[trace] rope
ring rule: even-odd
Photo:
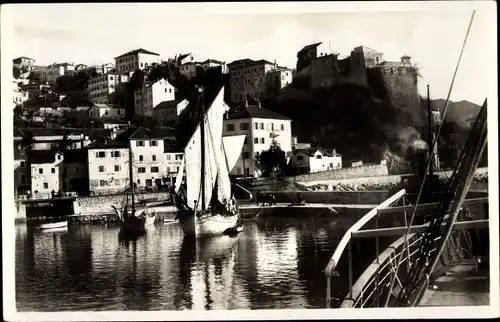
[[[475,13],[475,8],[474,10],[468,26],[466,34],[455,70],[453,76],[445,103],[441,120],[436,134],[435,134],[431,151],[422,182],[420,185],[419,192],[412,213],[405,236],[404,243],[406,243],[415,217],[416,212],[423,190],[430,167],[430,166],[433,161],[434,154],[437,149],[437,144],[438,138],[442,128],[443,123],[448,107],[451,94],[453,88],[465,47],[470,31],[474,17]],[[394,286],[395,278],[392,278],[387,298],[385,304],[386,308],[390,299],[390,295]],[[398,272],[402,261],[403,252],[401,252],[398,258],[396,268],[396,272]],[[458,165],[454,173],[455,175]]]

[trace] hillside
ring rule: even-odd
[[[447,110],[445,119],[449,121],[463,123],[478,115],[481,106],[465,100],[457,102],[450,101]],[[431,101],[431,107],[434,109],[439,109],[442,113],[444,109],[445,99],[436,99]]]

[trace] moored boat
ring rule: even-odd
[[[227,110],[227,106],[224,102],[224,88],[222,87],[210,103],[210,107],[205,112],[203,88],[199,88],[200,98],[200,120],[184,150],[184,155],[172,193],[177,210],[177,217],[185,235],[203,236],[223,234],[227,229],[235,227],[239,219],[239,211],[235,197],[232,193],[229,173],[237,161],[244,143],[245,135],[235,135],[227,137],[222,137],[222,129],[224,114]],[[185,173],[186,181],[182,181]]]
[[[52,223],[41,224],[39,227],[39,228],[44,230],[49,229],[55,229],[62,228],[66,228],[68,224],[68,223],[65,219],[65,221],[56,222]]]

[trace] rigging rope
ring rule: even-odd
[[[430,167],[433,161],[434,154],[437,149],[437,143],[442,127],[444,118],[445,118],[448,107],[451,94],[456,77],[467,41],[475,14],[475,10],[474,10],[471,17],[466,34],[457,63],[450,86],[443,110],[441,121],[434,137],[431,151],[422,182],[420,185],[419,192],[408,225],[407,231],[405,235],[404,244],[406,244],[408,239],[415,216],[416,212],[423,190]],[[389,303],[390,298],[396,277],[395,274],[391,281],[387,298],[385,303],[385,307],[387,307]],[[397,273],[401,264],[402,260],[403,252],[401,252],[398,258],[395,272]],[[454,173],[454,175],[459,166],[458,164]]]

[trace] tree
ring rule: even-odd
[[[269,177],[274,175],[278,175],[285,174],[287,167],[287,165],[285,153],[277,144],[274,140],[269,149],[269,150],[261,152],[258,158],[258,164],[262,172],[262,177]]]
[[[91,126],[95,128],[103,128],[103,123],[101,119],[87,115],[84,111],[65,111],[61,119],[61,125],[68,127],[83,128]]]

